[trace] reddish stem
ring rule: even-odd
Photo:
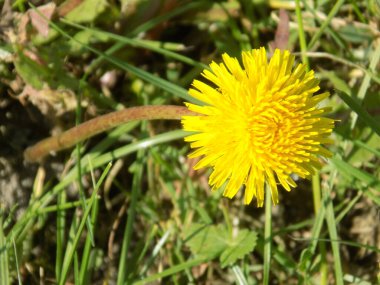
[[[170,105],[163,106],[147,106],[133,107],[117,111],[94,118],[68,130],[59,135],[50,137],[43,140],[28,148],[24,152],[24,156],[27,161],[32,162],[40,161],[51,152],[58,151],[69,148],[82,141],[100,133],[131,121],[142,120],[158,120],[162,119],[167,120],[180,120],[185,115],[194,115],[194,113],[188,110],[186,107]]]

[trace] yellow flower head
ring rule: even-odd
[[[243,68],[237,59],[224,54],[223,59],[224,63],[218,64],[213,61],[210,65],[211,70],[204,70],[202,74],[211,84],[195,80],[189,94],[193,97],[204,102],[204,106],[186,103],[189,110],[196,112],[195,116],[183,116],[182,121],[184,130],[194,132],[185,138],[195,150],[188,156],[192,158],[202,156],[201,160],[196,164],[195,169],[211,166],[213,170],[208,180],[213,190],[220,188],[227,181],[224,196],[233,198],[241,187],[245,188],[244,203],[249,204],[256,196],[258,207],[264,206],[264,185],[266,181],[270,186],[273,203],[278,203],[278,183],[289,191],[296,186],[290,174],[295,174],[304,178],[310,177],[321,165],[317,156],[330,156],[330,152],[320,145],[332,142],[328,137],[332,131],[334,120],[322,117],[331,108],[318,108],[317,103],[329,96],[328,92],[313,96],[319,89],[319,80],[315,78],[313,70],[307,72],[304,64],[299,64],[293,71],[294,57],[289,51],[276,50],[268,63],[265,47],[242,53]]]

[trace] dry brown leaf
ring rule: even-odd
[[[72,91],[68,90],[53,90],[47,87],[45,87],[41,90],[34,89],[31,85],[26,85],[20,95],[16,97],[23,103],[30,102],[38,108],[44,115],[49,116],[57,117],[67,112],[75,109],[77,102],[75,96]]]
[[[56,4],[54,3],[49,3],[44,5],[37,8],[38,12],[34,10],[30,10],[29,12],[29,16],[32,24],[39,34],[45,37],[48,35],[49,31],[49,23],[50,22],[46,21],[51,19],[56,9]],[[41,13],[44,17],[40,16]]]
[[[284,9],[280,9],[279,12],[279,20],[278,25],[276,31],[274,40],[270,45],[273,50],[277,48],[280,49],[286,49],[288,45],[289,37],[289,17],[287,13]]]
[[[73,10],[83,2],[83,0],[68,0],[63,3],[63,4],[58,7],[58,15],[61,17],[65,16]]]

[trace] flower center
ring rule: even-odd
[[[263,115],[265,116],[258,116],[253,118],[249,120],[248,127],[248,131],[250,136],[250,140],[257,152],[264,152],[270,150],[277,140],[278,139],[278,135],[281,130],[282,123],[275,117],[270,117]]]
[[[278,139],[279,133],[282,131],[284,122],[284,116],[285,114],[274,105],[269,103],[263,103],[261,108],[256,108],[248,114],[248,131],[250,134],[251,140],[255,145],[259,143],[267,148],[272,146]]]

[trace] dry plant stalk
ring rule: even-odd
[[[183,115],[190,115],[195,114],[186,108],[181,106],[167,105],[161,106],[145,106],[133,107],[117,111],[94,118],[68,130],[59,135],[47,138],[26,149],[24,153],[25,160],[29,162],[36,162],[40,161],[51,152],[58,151],[69,148],[80,142],[85,140],[93,136],[121,125],[132,121],[143,120],[180,120]]]

